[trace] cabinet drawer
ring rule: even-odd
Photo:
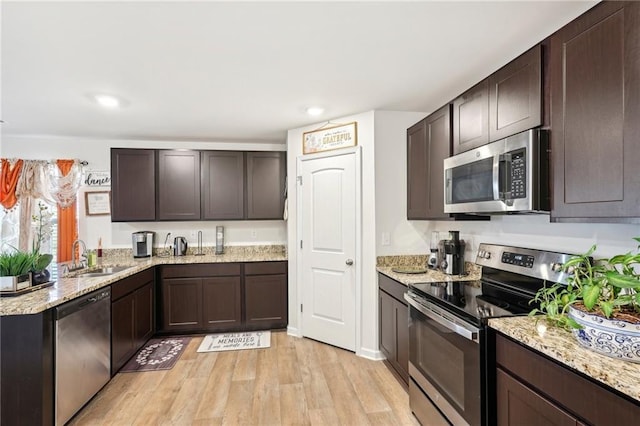
[[[391,296],[400,301],[403,305],[408,306],[404,299],[404,294],[407,290],[407,286],[384,275],[380,273],[378,275],[378,284],[380,289],[383,290]]]
[[[521,381],[557,403],[568,411],[582,418],[591,424],[634,424],[640,416],[640,406],[615,394],[603,387],[561,365],[542,356],[497,333],[496,338],[496,363]]]
[[[203,264],[181,265],[166,265],[162,267],[161,274],[162,278],[194,278],[213,276],[235,276],[241,274],[241,264],[237,263],[222,263],[220,264]]]
[[[116,282],[111,285],[111,298],[112,302],[132,292],[150,282],[154,280],[154,269],[151,268]]]
[[[245,275],[261,275],[284,274],[287,272],[287,262],[259,262],[255,263],[245,263]]]

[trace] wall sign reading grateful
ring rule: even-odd
[[[84,185],[91,187],[95,187],[110,186],[111,182],[110,171],[86,171],[85,174]]]
[[[354,146],[357,146],[357,122],[353,122],[346,124],[340,124],[327,127],[330,123],[318,129],[303,133],[303,154],[307,154]]]

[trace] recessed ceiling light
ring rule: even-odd
[[[94,96],[95,101],[100,105],[106,108],[116,108],[120,107],[121,103],[120,99],[114,96],[110,95],[103,94],[99,94]]]
[[[306,110],[307,114],[314,116],[317,116],[323,113],[324,112],[324,108],[320,107],[308,107]]]

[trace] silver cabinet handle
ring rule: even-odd
[[[352,263],[354,263],[352,259],[347,259],[345,263],[346,263],[346,265],[350,266],[354,264]]]

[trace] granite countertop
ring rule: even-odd
[[[134,259],[131,255],[107,257],[96,267],[119,266],[129,266],[125,270],[109,275],[97,277],[87,277],[79,278],[74,276],[86,271],[77,271],[59,279],[53,286],[15,297],[4,297],[0,299],[0,316],[31,314],[39,313],[85,294],[106,286],[112,283],[157,265],[176,264],[253,262],[286,261],[287,256],[283,246],[240,246],[236,248],[230,247],[226,248],[226,254],[216,255],[209,252],[202,256],[191,255],[162,257],[158,256],[141,259]]]
[[[507,336],[533,349],[538,351],[559,362],[623,393],[640,402],[640,364],[629,362],[605,356],[580,346],[570,332],[554,327],[547,326],[544,320],[539,321],[536,328],[536,318],[526,316],[489,319],[489,326]]]
[[[416,283],[433,282],[462,281],[478,281],[481,277],[481,267],[475,264],[467,262],[465,268],[468,274],[464,275],[449,275],[436,270],[428,270],[424,273],[415,274],[411,272],[411,274],[395,272],[392,269],[398,266],[407,267],[411,265],[382,266],[378,266],[377,271],[403,284],[407,285]]]

